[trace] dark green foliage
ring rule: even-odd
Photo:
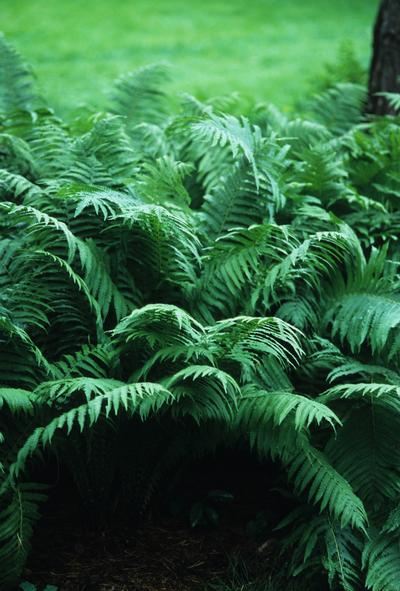
[[[37,459],[45,461],[53,454],[71,471],[81,498],[103,519],[116,510],[137,515],[145,510],[161,480],[183,461],[239,441],[261,456],[279,459],[299,506],[281,525],[285,544],[291,548],[291,575],[311,576],[323,570],[332,589],[394,591],[400,576],[399,530],[400,312],[398,261],[400,127],[396,118],[365,122],[362,118],[363,88],[349,84],[332,87],[309,106],[310,119],[288,117],[265,105],[245,119],[218,112],[219,100],[205,104],[185,96],[177,112],[171,112],[162,66],[148,67],[117,82],[112,113],[83,117],[69,126],[37,103],[28,70],[5,41],[1,39],[0,129],[0,413],[1,451],[0,500],[0,584],[13,584],[20,576],[43,495],[42,485],[30,482]]]
[[[33,526],[39,517],[39,513],[38,506],[45,498],[42,485],[35,483],[24,483],[20,482],[9,490],[3,499],[5,508],[0,512],[0,528],[1,558],[2,570],[1,574],[3,582],[8,582],[15,581],[19,575],[27,557],[30,547],[29,541],[31,537]]]

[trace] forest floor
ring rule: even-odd
[[[94,512],[84,508],[73,484],[66,473],[49,494],[49,500],[42,508],[43,517],[37,525],[33,541],[33,548],[23,578],[37,585],[39,591],[47,584],[56,585],[60,591],[196,591],[213,590],[211,584],[243,574],[247,581],[253,581],[272,569],[279,550],[274,527],[287,511],[279,494],[270,490],[276,482],[277,470],[272,463],[261,463],[237,451],[233,454],[221,452],[221,456],[200,460],[182,470],[171,492],[157,495],[142,521],[129,520],[124,513],[106,526],[98,525],[103,511]],[[194,502],[207,498],[210,490],[232,493],[232,499],[215,505],[219,521],[214,525],[190,527],[190,510]],[[260,514],[266,519],[260,529]],[[234,589],[242,589],[242,585],[232,585]]]
[[[261,544],[246,536],[243,527],[233,525],[212,529],[200,529],[184,528],[177,522],[169,521],[161,525],[148,524],[133,532],[129,529],[96,533],[65,524],[53,531],[47,527],[41,530],[40,536],[23,577],[41,588],[46,584],[52,584],[62,591],[195,591],[204,589],[209,585],[225,579],[233,560],[246,564],[247,575],[254,577],[265,570],[274,553],[277,541],[268,538]]]

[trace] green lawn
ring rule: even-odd
[[[223,94],[236,90],[263,100],[271,100],[283,107],[300,98],[323,63],[335,58],[339,44],[344,40],[352,40],[357,53],[364,62],[368,63],[372,26],[379,0],[91,0],[0,0],[0,26],[7,36],[34,66],[43,90],[54,106],[68,111],[82,101],[102,106],[111,80],[121,73],[154,61],[167,60],[175,66],[173,87],[177,90],[184,90],[198,95]]]

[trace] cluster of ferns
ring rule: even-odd
[[[209,453],[221,446],[241,446],[260,457],[278,461],[297,507],[281,524],[281,541],[292,557],[288,577],[311,578],[323,571],[332,590],[398,591],[400,578],[400,247],[400,118],[366,119],[363,115],[364,87],[343,82],[326,90],[305,105],[302,113],[287,115],[268,104],[250,106],[242,117],[236,95],[201,102],[192,96],[171,97],[167,92],[169,71],[162,63],[142,68],[117,80],[107,112],[93,113],[88,109],[67,124],[52,111],[36,90],[31,70],[4,38],[0,38],[0,586],[14,585],[20,578],[49,482],[37,482],[38,464],[54,461],[71,473],[83,502],[95,504],[101,514],[118,506],[144,512],[154,491],[167,473],[189,457]]]

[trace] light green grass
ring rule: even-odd
[[[367,64],[369,57],[372,25],[379,0],[87,0],[0,0],[0,27],[10,40],[34,67],[44,93],[57,108],[68,111],[82,101],[99,106],[106,103],[102,97],[116,76],[144,64],[162,60],[169,61],[175,67],[173,89],[203,96],[226,94],[235,90],[258,99],[272,101],[283,107],[299,99],[307,90],[310,79],[319,72],[324,62],[334,59],[342,40],[352,40],[357,54]]]

